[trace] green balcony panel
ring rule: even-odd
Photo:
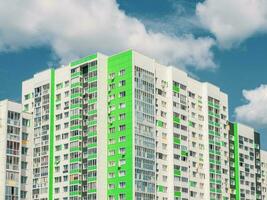
[[[181,175],[181,170],[179,170],[175,169],[174,172],[174,176],[180,177]]]
[[[164,192],[164,187],[161,185],[156,186],[158,187],[158,192]]]
[[[188,156],[188,151],[182,150],[181,152],[181,156],[186,157]]]
[[[159,127],[163,127],[163,122],[159,120],[156,120],[156,125]]]
[[[175,116],[173,118],[174,123],[180,124],[180,120],[181,121],[179,117]]]
[[[181,197],[181,191],[175,191],[174,194],[175,197]]]
[[[80,59],[74,61],[70,63],[70,66],[73,67],[79,65],[80,65],[87,62],[92,61],[92,60],[97,58],[97,54],[94,54],[87,56]]]
[[[180,144],[181,142],[181,140],[179,138],[175,137],[174,138],[174,142],[173,140],[174,144]]]
[[[173,92],[178,93],[180,92],[180,90],[179,86],[177,86],[173,85]]]
[[[71,74],[71,78],[75,78],[81,76],[82,75],[81,72],[75,72]]]

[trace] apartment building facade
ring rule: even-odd
[[[262,188],[261,192],[262,194],[262,199],[267,199],[267,152],[262,150],[261,150],[260,154],[261,158],[261,184]]]
[[[8,100],[2,100],[0,103],[0,136],[1,134],[0,143],[0,166],[1,171],[0,176],[1,181],[0,184],[0,198],[8,200],[16,200],[31,199],[31,167],[31,147],[29,142],[31,137],[30,133],[32,132],[31,127],[31,115],[27,113],[22,112],[22,105]]]
[[[97,53],[72,62],[67,66],[55,69],[49,69],[36,74],[30,79],[23,82],[22,87],[22,99],[23,111],[33,114],[32,131],[32,191],[32,199],[39,200],[76,200],[85,199],[90,200],[97,199],[120,200],[128,199],[149,200],[212,199],[237,199],[235,183],[230,175],[233,171],[233,166],[239,159],[230,160],[228,156],[234,152],[231,145],[235,140],[231,139],[234,128],[228,125],[228,96],[217,87],[211,84],[195,80],[179,69],[162,65],[152,59],[134,51],[129,50],[110,56]],[[246,196],[247,200],[262,196],[258,191],[259,181],[255,181],[255,195]],[[258,149],[254,148],[254,162],[258,164]],[[243,193],[247,189],[241,187],[239,194],[243,198]],[[258,168],[254,167],[255,177],[259,177]],[[254,137],[253,141],[259,142],[259,137]],[[234,170],[235,174],[244,174]]]
[[[56,70],[51,69],[35,74],[33,78],[23,82],[22,87],[22,101],[23,109],[28,112],[33,114],[33,120],[32,147],[33,151],[32,156],[32,199],[54,199],[58,198],[63,199],[68,199],[69,183],[68,184],[69,176],[69,142],[69,116],[70,82],[70,70],[64,67]]]
[[[252,128],[239,123],[230,123],[229,126],[230,130],[229,145],[230,156],[229,154],[230,165],[231,195],[231,199],[239,199],[243,200],[248,199],[264,199],[262,195],[262,180],[261,161],[260,138],[259,134]]]

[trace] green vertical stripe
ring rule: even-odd
[[[49,131],[50,129],[49,142],[49,200],[53,200],[53,183],[54,165],[54,106],[55,88],[55,70],[53,69],[51,69],[50,86],[50,124]]]
[[[238,128],[238,124],[236,123],[234,123],[234,152],[235,168],[235,184],[236,196],[236,200],[239,200],[240,198],[240,194],[239,177],[239,150],[238,152],[239,148],[239,143]]]
[[[118,143],[114,144],[108,144],[107,147],[108,151],[111,150],[116,149],[116,154],[112,156],[110,155],[107,156],[107,161],[115,161],[116,166],[112,167],[107,167],[107,173],[111,172],[115,173],[115,177],[107,180],[108,184],[115,184],[115,189],[107,189],[107,196],[111,195],[115,197],[115,200],[119,200],[119,194],[123,193],[126,194],[126,200],[133,200],[134,198],[133,186],[134,182],[133,156],[132,152],[133,148],[133,138],[134,130],[132,126],[132,115],[133,111],[132,107],[133,103],[132,84],[133,76],[132,72],[133,68],[132,59],[132,51],[131,50],[114,55],[108,58],[108,74],[114,73],[115,76],[114,79],[108,78],[108,84],[116,83],[115,84],[116,87],[110,90],[109,95],[115,94],[116,98],[109,102],[109,106],[114,106],[119,109],[114,110],[109,114],[118,119],[121,113],[126,113],[126,119],[121,121],[116,119],[113,123],[108,123],[108,127],[115,127],[116,133],[112,134],[108,133],[108,139],[113,139]],[[126,155],[119,155],[118,149],[122,147],[126,148]],[[119,125],[126,124],[126,131],[118,131]],[[121,87],[117,87],[120,80],[126,80],[126,85]],[[126,164],[122,166],[118,165],[120,159],[126,159]],[[126,170],[126,175],[122,177],[119,176],[119,170]],[[119,137],[123,135],[127,138],[125,142],[119,142]],[[119,97],[119,93],[126,90],[126,96],[122,98]],[[125,182],[126,184],[125,188],[119,188],[119,182]],[[118,108],[120,103],[125,103],[126,107],[123,109]],[[125,74],[122,76],[119,75],[120,70],[125,69]]]

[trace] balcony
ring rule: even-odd
[[[13,149],[7,148],[6,151],[7,154],[11,155],[15,155],[19,156],[20,153],[19,150],[15,150]]]
[[[6,165],[6,169],[13,170],[14,170],[18,171],[19,169],[19,165],[18,164],[16,165],[7,163]]]
[[[7,119],[7,122],[9,125],[20,126],[20,120]]]

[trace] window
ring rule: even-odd
[[[69,116],[69,112],[65,112],[64,115],[65,118],[68,118]]]
[[[110,172],[108,175],[109,178],[114,178],[115,177],[115,173],[114,172]]]
[[[109,195],[108,199],[111,200],[115,200],[115,197],[113,195]]]
[[[27,162],[22,161],[21,164],[21,169],[27,169]]]
[[[111,156],[115,155],[115,150],[109,150],[108,155]]]
[[[109,88],[110,90],[115,88],[115,83],[113,83],[109,85]]]
[[[115,144],[116,143],[115,139],[109,139],[109,144]]]
[[[22,155],[27,155],[28,149],[29,148],[23,147],[22,147],[21,151],[22,149]]]
[[[111,133],[115,133],[115,127],[111,127],[113,128],[109,128],[109,132]]]
[[[68,181],[68,176],[63,176],[63,180],[64,182]],[[67,189],[67,191],[68,191],[68,190]]]
[[[29,109],[29,104],[25,104],[24,106],[24,110],[26,113]]]
[[[126,96],[126,92],[124,91],[123,91],[119,93],[119,97],[125,97]]]
[[[109,76],[110,80],[111,79],[115,78],[115,73],[110,73]]]
[[[58,83],[56,86],[56,88],[57,90],[63,88],[63,83]]]
[[[28,133],[22,132],[22,140],[27,140],[28,138]]]
[[[60,192],[60,188],[55,188],[55,193],[59,193]]]
[[[125,165],[126,164],[126,160],[125,159],[121,159],[120,161],[119,159],[119,166]]]
[[[125,182],[120,182],[119,184],[119,188],[125,188],[126,184]]]
[[[125,69],[121,69],[119,72],[120,77],[121,76],[125,75]]]
[[[67,139],[68,137],[68,133],[63,133],[61,137],[63,138],[61,139]]]
[[[65,87],[68,87],[69,85],[69,81],[65,81]]]
[[[25,176],[21,176],[21,183],[25,184],[27,181],[27,177]]]
[[[61,99],[61,94],[57,94],[56,97],[56,101],[60,101]]]
[[[120,103],[119,106],[120,109],[122,109],[126,107],[126,104],[124,103]]]
[[[64,128],[68,128],[69,127],[69,123],[67,122],[65,123],[64,124]]]
[[[119,176],[121,177],[126,175],[126,171],[125,170],[121,170],[120,172],[119,170]]]
[[[27,94],[24,96],[25,100],[27,100],[31,98],[31,94],[29,94],[31,93]]]
[[[56,110],[60,110],[61,108],[61,104],[57,104],[56,106]]]
[[[67,91],[64,93],[65,97],[68,97],[69,95],[69,91]]]
[[[126,136],[120,136],[119,141],[121,142],[126,141]]]
[[[121,80],[120,82],[119,80],[119,84],[120,88],[121,86],[125,86],[126,85],[126,81],[125,80]]]
[[[21,191],[21,198],[26,199],[27,193],[26,191]]]
[[[120,154],[125,154],[126,151],[124,147],[119,149]]]
[[[57,131],[61,129],[61,125],[56,125],[56,131]]]
[[[126,200],[126,195],[124,194],[119,194],[119,200]]]
[[[66,186],[64,187],[63,188],[64,192],[68,192],[68,187]]]
[[[126,125],[120,125],[119,127],[119,131],[124,131],[126,129]]]
[[[115,161],[109,161],[108,164],[109,167],[115,166]]]
[[[56,116],[56,120],[61,120],[62,118],[62,114],[57,114]]]

